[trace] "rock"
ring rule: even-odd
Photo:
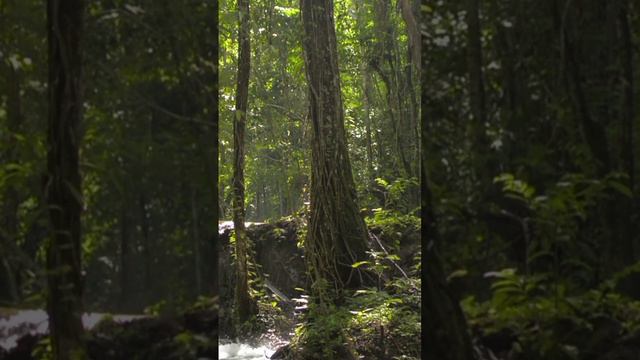
[[[277,359],[284,360],[288,359],[291,353],[290,344],[288,344],[278,348],[277,350],[268,358],[273,360]]]
[[[23,360],[32,359],[31,354],[37,345],[40,340],[44,337],[44,335],[38,334],[34,335],[30,334],[26,334],[21,337],[17,340],[17,345],[9,351],[3,360]]]

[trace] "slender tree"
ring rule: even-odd
[[[51,341],[54,358],[58,360],[82,359],[86,357],[83,341],[83,327],[81,323],[83,282],[81,271],[81,224],[80,220],[82,208],[81,181],[79,169],[79,143],[81,139],[79,128],[82,117],[81,39],[83,19],[84,0],[47,0],[47,18],[49,57],[49,75],[48,86],[49,106],[48,129],[48,177],[46,185],[46,192],[49,212],[51,236],[47,252],[48,289],[47,306]]]
[[[329,0],[301,0],[301,8],[304,31],[303,38],[303,45],[309,94],[309,101],[312,136],[311,216],[305,248],[314,285],[312,292],[317,298],[326,299],[324,295],[329,295],[330,300],[338,299],[343,289],[356,287],[363,283],[363,274],[354,270],[352,264],[365,259],[367,247],[367,233],[363,218],[359,215],[353,178],[347,149],[338,65],[335,26],[333,16],[333,2]],[[323,291],[330,290],[329,294]]]
[[[244,224],[245,218],[244,198],[245,194],[244,183],[244,145],[247,114],[248,91],[250,68],[250,42],[249,35],[250,25],[249,0],[238,0],[239,31],[238,42],[239,49],[236,95],[236,108],[234,122],[234,163],[233,186],[234,195],[233,202],[233,219],[235,232],[236,268],[236,277],[235,292],[237,316],[239,323],[243,323],[251,317],[252,310],[248,284],[248,275],[247,262],[248,250],[246,232]]]

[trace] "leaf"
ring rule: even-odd
[[[507,268],[500,271],[497,271],[487,272],[482,276],[485,278],[493,277],[504,278],[506,277],[515,275],[515,271],[516,272],[514,268]]]
[[[370,262],[368,261],[360,261],[358,262],[357,262],[351,265],[352,268],[357,268],[361,266],[366,264],[369,265],[370,265]]]
[[[290,7],[275,6],[274,9],[278,11],[284,15],[290,17],[298,14],[299,13],[299,9],[298,8]]]
[[[388,187],[389,183],[385,180],[381,178],[376,178],[375,180],[377,184],[378,184],[383,187]]]
[[[136,15],[144,13],[144,11],[141,7],[137,6],[129,5],[130,4],[126,4],[124,5],[125,9],[126,9],[133,14]]]
[[[448,282],[455,278],[458,278],[466,276],[468,273],[469,272],[465,269],[460,269],[456,270],[449,275],[448,274],[447,280]]]
[[[610,180],[608,183],[609,186],[623,195],[624,195],[629,198],[633,198],[633,194],[629,187],[622,183],[618,182],[619,181]]]

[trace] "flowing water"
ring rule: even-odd
[[[268,359],[274,352],[274,351],[265,346],[255,347],[251,347],[250,345],[241,343],[229,343],[225,344],[219,344],[218,351],[219,359],[234,360],[261,360]]]
[[[230,343],[219,344],[218,351],[218,358],[228,360],[267,360],[275,351],[266,346],[253,347],[248,344],[234,342]],[[218,227],[220,235],[228,229],[233,229],[233,221],[219,221]],[[262,223],[245,222],[245,227],[262,224]]]
[[[15,346],[18,338],[28,333],[35,334],[43,334],[48,332],[48,316],[46,312],[40,309],[28,310],[21,310],[4,308],[0,308],[0,346],[8,350]],[[91,329],[102,319],[108,314],[102,313],[85,313],[82,317],[82,321],[85,329]],[[116,315],[110,315],[115,322],[125,322],[144,317],[143,315]]]

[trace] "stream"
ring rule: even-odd
[[[8,350],[16,346],[18,338],[28,333],[35,334],[42,334],[48,332],[48,316],[46,311],[40,309],[28,310],[0,308],[0,347]],[[106,316],[110,315],[115,322],[125,322],[144,317],[144,315],[130,315],[98,313],[85,313],[82,317],[82,321],[85,329],[91,329],[101,320]]]
[[[234,360],[261,360],[268,359],[275,352],[266,346],[262,346],[255,348],[247,344],[239,343],[228,343],[226,344],[219,344],[218,351],[219,359]]]

